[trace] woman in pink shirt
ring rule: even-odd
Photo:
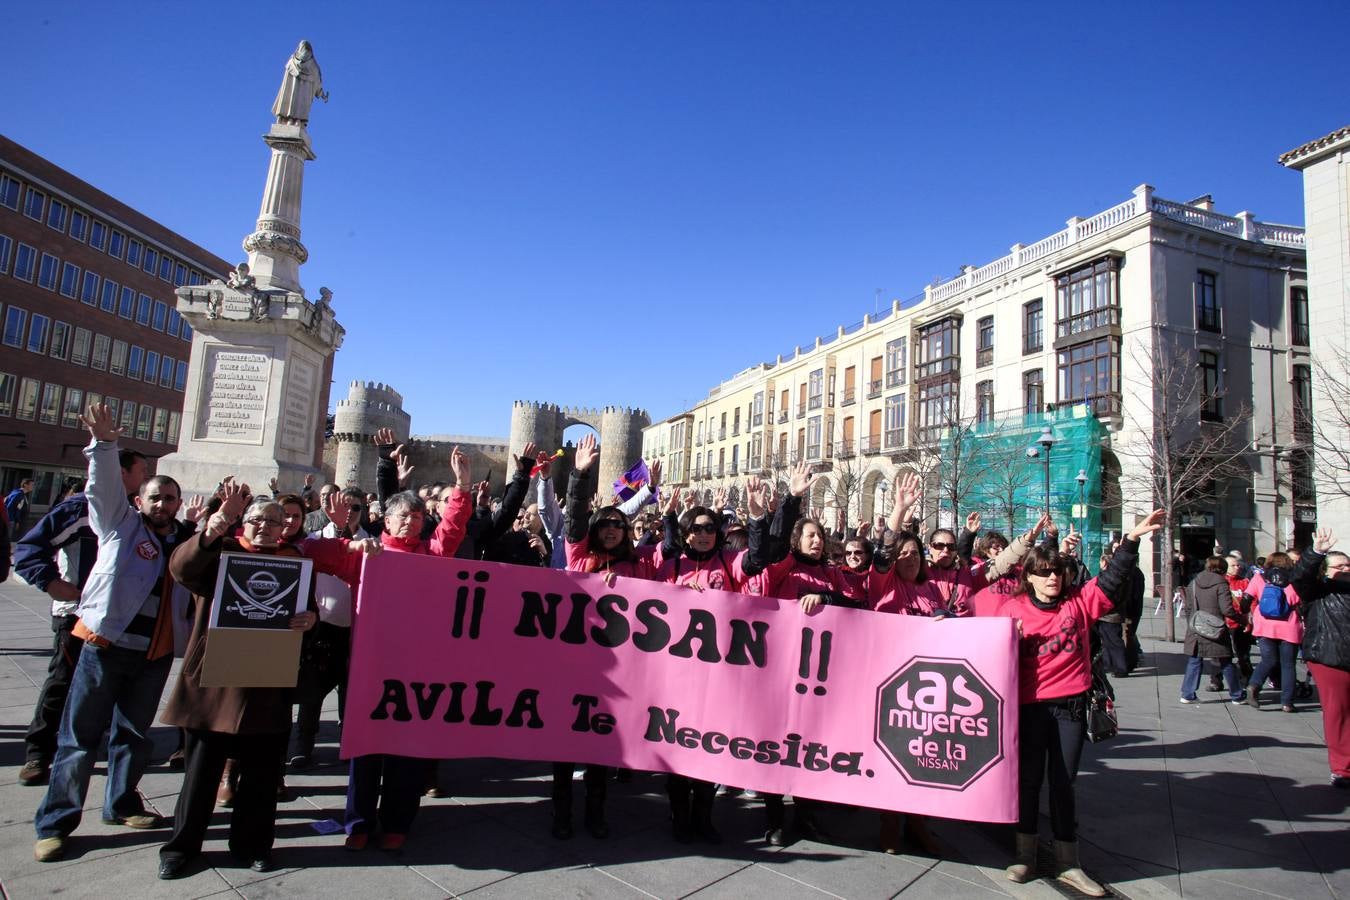
[[[1278,665],[1280,673],[1280,697],[1283,712],[1296,712],[1293,702],[1293,694],[1296,684],[1295,661],[1303,636],[1303,623],[1294,608],[1299,602],[1298,595],[1290,582],[1293,560],[1286,552],[1275,552],[1268,557],[1263,572],[1253,576],[1244,592],[1253,599],[1251,605],[1252,633],[1260,646],[1261,658],[1247,686],[1247,703],[1255,708],[1260,708],[1259,691]],[[1261,597],[1270,581],[1273,588],[1282,584],[1288,613],[1282,618],[1268,617],[1261,612]]]
[[[1085,696],[1091,684],[1090,637],[1093,623],[1114,606],[1137,559],[1140,538],[1160,529],[1165,512],[1157,509],[1127,535],[1100,576],[1076,587],[1070,582],[1077,563],[1052,547],[1035,546],[1024,558],[1019,592],[1000,605],[999,614],[1016,619],[1019,633],[1019,820],[1016,827],[1016,858],[1006,871],[1010,881],[1027,882],[1035,872],[1041,786],[1049,777],[1049,808],[1059,880],[1088,896],[1103,897],[1106,891],[1083,871],[1078,863],[1074,782],[1086,733]]]

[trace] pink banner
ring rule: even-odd
[[[597,763],[639,770],[676,772],[700,779],[776,793],[970,820],[1015,822],[1017,766],[1017,639],[1011,619],[983,618],[943,621],[838,608],[803,615],[796,603],[619,578],[611,589],[596,575],[387,552],[366,562],[359,593],[342,756],[385,753],[432,758],[487,757]]]

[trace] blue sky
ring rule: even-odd
[[[982,263],[1120,201],[1145,180],[1173,200],[1213,193],[1219,210],[1302,224],[1301,179],[1275,163],[1277,154],[1350,122],[1342,44],[1350,19],[1345,3],[953,4],[754,2],[137,3],[50,3],[7,11],[0,131],[231,261],[256,218],[267,162],[264,133],[285,59],[302,36],[313,43],[332,101],[315,105],[310,130],[318,159],[307,168],[302,236],[312,255],[300,272],[309,295],[328,285],[348,337],[335,365],[335,401],[351,378],[386,381],[402,391],[416,433],[507,434],[512,399],[641,406],[660,419],[693,403],[721,378],[859,318],[877,301],[911,297],[934,278]]]

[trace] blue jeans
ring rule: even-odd
[[[1281,704],[1285,706],[1292,705],[1294,689],[1296,685],[1295,659],[1300,645],[1273,638],[1259,637],[1258,641],[1261,653],[1261,659],[1253,674],[1249,684],[1255,686],[1258,694],[1273,670],[1278,664],[1281,678],[1280,692]]]
[[[35,824],[38,838],[70,835],[80,823],[91,774],[103,732],[108,729],[108,773],[102,817],[109,819],[144,812],[137,786],[151,756],[152,744],[148,735],[173,660],[171,655],[150,662],[143,651],[87,645],[80,654],[60,723],[57,750],[52,765],[49,788],[36,813]]]
[[[1196,700],[1205,659],[1198,656],[1188,658],[1180,693],[1181,699]],[[1236,665],[1232,657],[1216,661],[1221,662],[1223,679],[1230,693],[1230,699],[1237,701],[1244,699]]]

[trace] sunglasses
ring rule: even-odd
[[[626,524],[622,520],[612,519],[604,519],[599,522],[597,528],[607,528],[626,529]]]
[[[688,530],[691,535],[700,533],[709,534],[715,534],[720,528],[714,523],[694,523],[689,526]]]
[[[258,528],[267,527],[281,527],[283,524],[282,520],[262,517],[253,517],[243,520],[247,524]]]
[[[1064,572],[1064,568],[1057,566],[1051,567],[1043,567],[1031,570],[1030,574],[1038,577],[1063,576]]]
[[[933,549],[941,551],[951,550],[955,548],[955,543],[943,542],[931,542],[930,545]]]

